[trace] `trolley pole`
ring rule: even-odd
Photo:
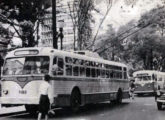
[[[58,49],[58,44],[57,39],[58,41],[57,34],[56,21],[56,0],[52,0],[52,24],[53,38],[53,47],[54,49]]]

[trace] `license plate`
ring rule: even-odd
[[[25,90],[19,90],[19,94],[27,94],[27,91]]]

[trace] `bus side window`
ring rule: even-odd
[[[85,76],[85,68],[84,67],[80,67],[80,76]]]
[[[64,66],[63,68],[64,64],[63,59],[62,58],[58,58],[56,56],[53,60],[53,68],[52,69],[53,75],[63,75],[63,70]]]
[[[57,64],[57,58],[56,56],[53,60],[53,65],[56,64]]]
[[[101,69],[101,77],[104,78],[105,78],[105,70]]]
[[[114,71],[112,70],[110,70],[110,78],[114,78]]]
[[[93,69],[92,67],[91,72],[92,77],[96,77],[96,71],[94,67]]]
[[[101,77],[100,74],[100,69],[97,69],[96,72],[96,77],[100,78]]]
[[[90,77],[91,72],[90,74],[90,68],[86,68],[86,77]]]
[[[57,75],[58,66],[57,65],[57,57],[54,57],[53,62],[52,71],[53,75]]]
[[[127,68],[124,67],[124,79],[125,79],[129,78],[127,76]]]
[[[58,65],[57,63],[58,67],[58,71],[57,74],[59,75],[63,75],[64,71],[63,73],[64,67],[64,62],[62,58],[58,58]]]
[[[66,65],[66,75],[71,76],[72,76],[72,66],[70,65]]]
[[[109,72],[110,71],[106,70],[106,78],[109,78]]]
[[[75,76],[79,76],[79,67],[78,66],[74,66],[73,69],[73,75]]]

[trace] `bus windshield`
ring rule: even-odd
[[[147,81],[151,80],[151,76],[139,76],[134,79],[137,81]]]
[[[3,71],[3,75],[19,75],[36,74],[44,74],[48,73],[49,69],[49,57],[47,56],[25,56],[27,57],[11,58],[6,59]]]

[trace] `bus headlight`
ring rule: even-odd
[[[8,94],[8,90],[3,90],[3,92],[6,96]]]

